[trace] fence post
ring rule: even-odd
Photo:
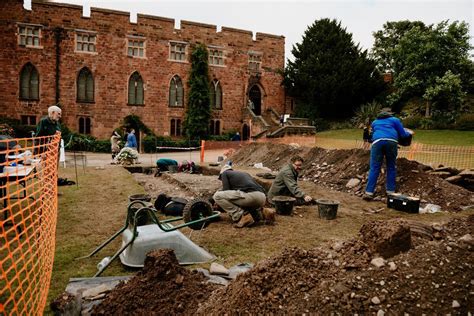
[[[414,160],[414,155],[416,152],[418,148],[416,147],[418,147],[418,143],[413,143],[409,150],[407,159],[410,160]]]
[[[205,147],[205,140],[201,140],[201,144],[200,159],[200,164],[203,164],[204,163]]]

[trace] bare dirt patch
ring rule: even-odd
[[[265,314],[269,313],[298,314],[313,312],[328,314],[332,312],[347,313],[377,313],[379,310],[396,314],[404,313],[417,314],[446,314],[461,315],[473,310],[474,304],[472,298],[474,272],[473,268],[474,254],[472,245],[460,240],[459,235],[473,233],[474,216],[466,220],[456,220],[445,226],[446,237],[437,241],[420,240],[415,248],[392,258],[379,269],[369,262],[376,254],[372,248],[358,239],[351,240],[341,245],[335,245],[332,249],[320,248],[305,250],[298,248],[287,249],[281,254],[260,262],[253,270],[240,276],[228,286],[213,293],[211,297],[198,311],[204,314]],[[376,226],[367,226],[360,231],[364,233]],[[360,265],[346,264],[352,261],[357,261]]]
[[[314,183],[337,191],[350,193],[357,196],[361,196],[365,189],[369,167],[369,152],[361,149],[343,150],[328,150],[320,148],[308,148],[288,145],[268,144],[250,144],[231,157],[235,165],[250,166],[260,162],[265,166],[273,170],[279,170],[284,164],[288,163],[290,158],[295,155],[299,155],[305,159],[303,167],[302,180]],[[463,207],[474,204],[474,193],[469,191],[462,187],[452,184],[437,176],[425,172],[431,168],[416,162],[402,158],[397,160],[397,191],[407,195],[419,197],[425,204],[430,203],[440,205],[444,211],[459,211]],[[382,173],[378,180],[377,193],[385,192],[385,177]],[[350,179],[356,179],[360,181],[354,187],[348,188],[347,185]]]
[[[197,286],[204,285],[202,275],[194,273],[187,275],[168,255],[155,257],[156,266],[151,265],[126,284],[111,292],[106,300],[96,309],[95,313],[170,314],[286,314],[315,312],[323,314],[334,312],[345,314],[357,312],[370,314],[379,312],[421,314],[466,314],[474,308],[472,296],[474,289],[474,245],[467,235],[474,235],[474,215],[467,218],[457,218],[445,225],[437,223],[462,215],[453,213],[425,214],[407,214],[387,209],[382,201],[367,203],[358,196],[367,173],[368,154],[355,151],[330,151],[283,145],[249,145],[232,157],[235,168],[255,174],[262,171],[250,167],[259,162],[275,171],[287,163],[292,155],[298,154],[304,157],[306,169],[301,182],[302,189],[314,197],[341,201],[337,218],[331,221],[318,219],[316,206],[296,207],[292,216],[278,216],[275,226],[258,225],[248,229],[236,229],[227,221],[215,222],[193,236],[192,240],[215,254],[219,262],[227,266],[242,262],[258,262],[252,270],[240,276],[226,287],[215,289]],[[209,196],[221,185],[216,176],[208,176],[177,173],[155,178],[151,175],[133,175],[153,198],[160,193],[187,198]],[[423,198],[428,202],[440,201],[439,196],[444,199],[443,210],[459,210],[461,206],[472,204],[472,195],[451,184],[447,186],[424,174],[424,166],[399,161],[399,177],[407,176],[407,180],[398,179],[403,193],[411,193],[405,190],[428,190],[438,183],[438,189]],[[359,175],[361,182],[360,188],[346,189],[347,181]],[[182,303],[193,290],[192,307]],[[179,287],[179,283],[185,279],[189,281],[189,288]],[[268,189],[272,180],[258,179]],[[150,300],[160,301],[160,306],[148,304]],[[409,187],[413,177],[421,182]],[[380,268],[370,262],[377,257]],[[190,233],[190,229],[184,228],[183,233]]]

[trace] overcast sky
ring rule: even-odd
[[[165,17],[174,18],[178,28],[180,20],[187,20],[217,25],[218,29],[222,26],[238,28],[248,30],[254,33],[261,32],[285,36],[286,46],[286,58],[292,58],[291,49],[295,43],[301,42],[304,31],[316,20],[323,18],[337,19],[348,32],[353,34],[354,43],[359,43],[362,48],[370,50],[374,42],[372,33],[381,29],[386,21],[414,20],[420,20],[427,24],[439,23],[444,20],[455,21],[464,21],[470,24],[471,45],[474,45],[474,0],[401,0],[397,1],[381,0],[295,0],[291,1],[245,0],[238,1],[230,0],[194,1],[172,0],[53,0],[56,2],[71,3],[83,5],[88,13],[90,6],[132,12],[132,20],[136,13],[140,13]],[[25,0],[25,6],[28,7],[29,0]]]

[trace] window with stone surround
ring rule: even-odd
[[[76,98],[77,102],[81,102],[94,103],[94,79],[92,73],[87,67],[83,67],[79,73],[77,79],[77,96]]]
[[[210,126],[209,131],[210,135],[220,135],[221,133],[221,121],[218,119],[212,119],[210,122]]]
[[[222,49],[210,47],[209,50],[209,65],[216,66],[224,66],[224,52]]]
[[[211,83],[210,91],[210,95],[211,109],[215,109],[220,110],[222,109],[222,90],[220,82],[217,80],[213,80]]]
[[[169,90],[169,106],[172,107],[183,107],[184,92],[181,78],[177,75],[175,75],[171,80]]]
[[[128,38],[127,51],[127,55],[133,57],[144,58],[145,56],[145,39],[143,38]]]
[[[258,52],[249,52],[249,60],[248,58],[249,66],[249,70],[253,71],[258,72],[260,71],[262,56],[262,54]]]
[[[170,136],[181,136],[181,119],[176,119],[174,118],[170,120]]]
[[[76,33],[76,52],[87,52],[92,53],[96,52],[96,35],[97,34],[78,31]]]
[[[22,69],[20,73],[20,90],[19,95],[21,100],[39,100],[39,74],[37,70],[31,63],[27,63]]]
[[[186,49],[187,43],[181,42],[170,42],[170,52],[169,59],[175,61],[186,61]]]
[[[18,26],[18,43],[20,46],[33,47],[41,47],[41,31],[42,27],[38,25],[31,25],[23,24]]]
[[[131,105],[144,105],[144,87],[143,80],[141,76],[138,72],[134,72],[131,76],[129,80],[128,93],[128,104]]]
[[[91,118],[89,117],[79,117],[78,121],[79,127],[78,129],[80,134],[85,134],[90,135],[91,133]]]
[[[36,122],[37,117],[33,115],[21,115],[21,123],[22,125],[26,125],[33,126],[37,124],[37,120]]]

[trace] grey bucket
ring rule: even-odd
[[[331,200],[319,199],[316,202],[318,206],[319,216],[320,218],[330,220],[335,219],[337,214],[337,210],[340,202],[335,200]]]

